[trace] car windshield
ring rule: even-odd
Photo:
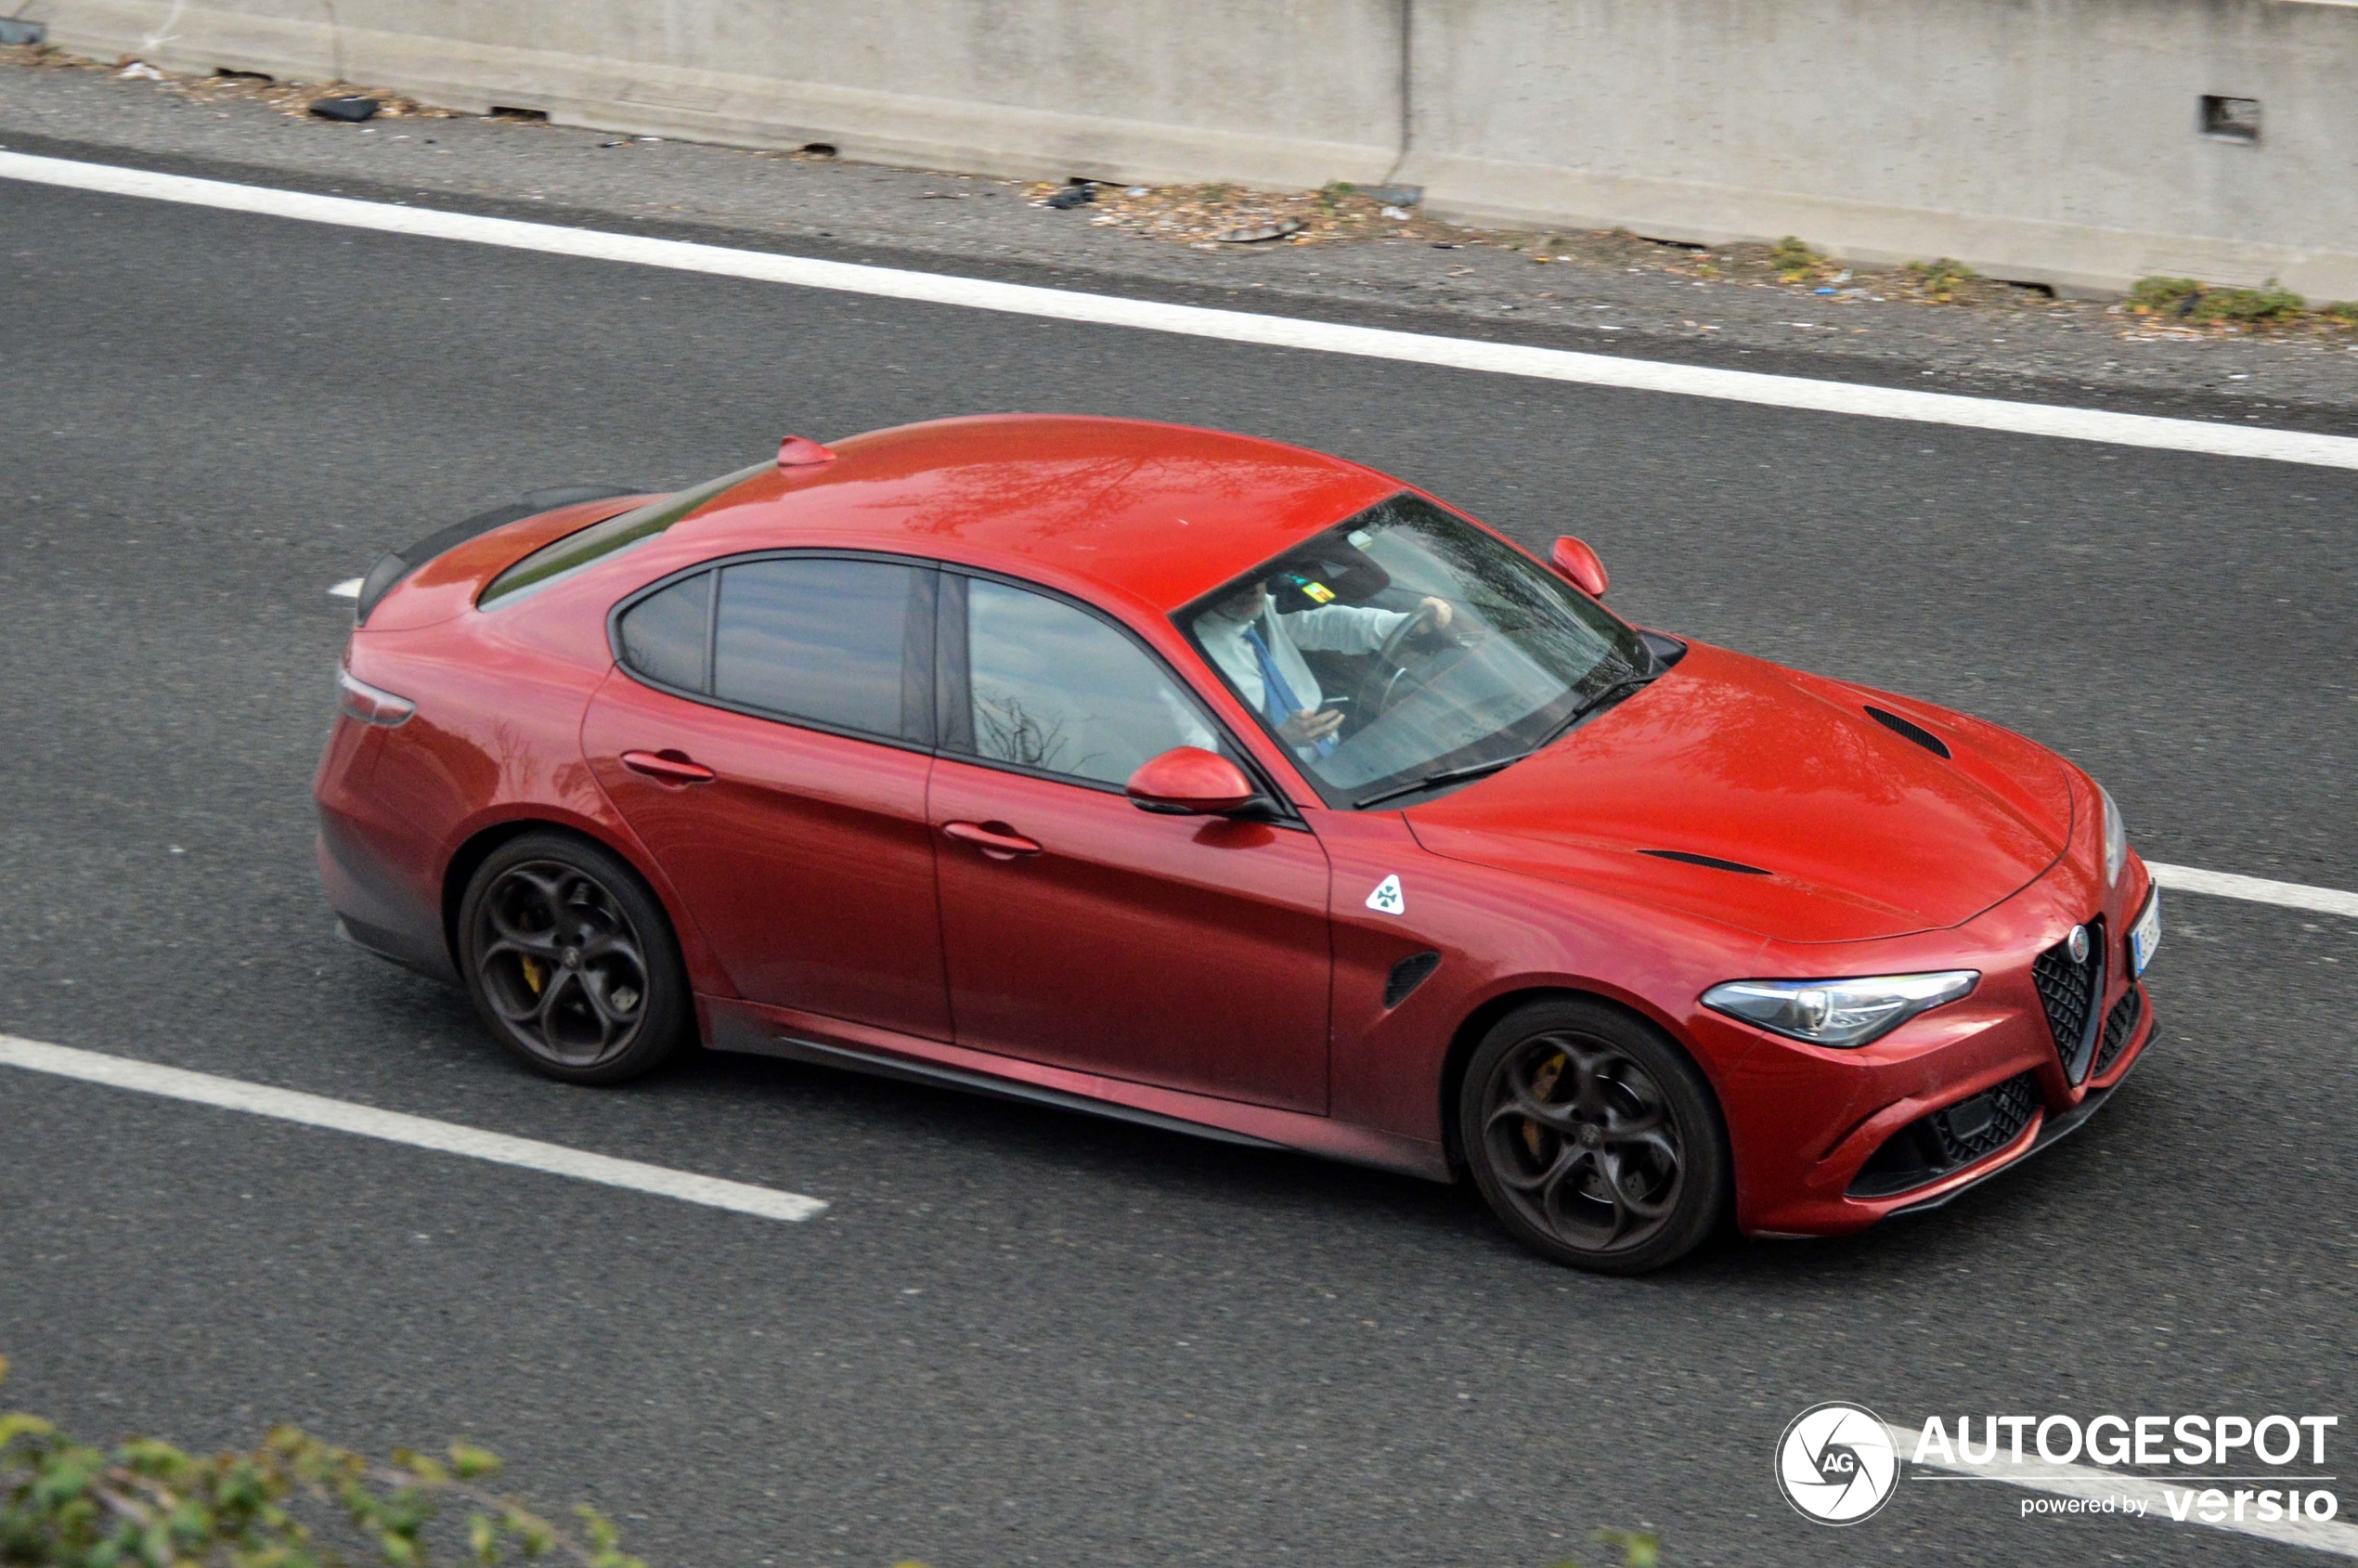
[[[1422,497],[1403,493],[1343,522],[1190,605],[1174,617],[1208,662],[1300,762],[1331,805],[1367,805],[1416,793],[1419,781],[1503,763],[1542,745],[1610,693],[1652,671],[1652,658],[1636,632],[1520,551]]]

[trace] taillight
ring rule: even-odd
[[[409,700],[372,686],[354,677],[348,668],[339,668],[337,681],[339,706],[343,714],[362,722],[387,727],[398,726],[413,715],[416,706]]]

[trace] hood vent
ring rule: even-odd
[[[1945,759],[1952,757],[1951,748],[1937,736],[1903,717],[1871,705],[1864,706],[1864,712],[1881,725]]]
[[[1691,852],[1658,849],[1640,850],[1641,854],[1703,867],[1752,875],[1772,875],[1769,871],[1744,863]]]

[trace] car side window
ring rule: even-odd
[[[871,560],[784,556],[730,565],[720,570],[712,660],[712,693],[721,701],[831,727],[893,738],[927,739],[913,732],[926,719],[908,690],[917,609],[923,613],[925,640],[930,640],[931,570]]]
[[[673,582],[629,605],[615,621],[615,653],[623,666],[653,684],[763,716],[926,745],[933,744],[933,648],[936,572],[932,566],[872,559],[798,555],[762,557],[722,564]]]
[[[710,647],[709,600],[716,573],[707,571],[674,583],[637,603],[618,619],[618,656],[626,666],[660,684],[699,693],[710,691],[708,662]]]
[[[1121,785],[1147,759],[1179,745],[1222,749],[1216,733],[1192,699],[1151,656],[1113,626],[1061,600],[988,579],[969,578],[965,586],[966,711],[952,718],[952,738],[983,758],[1102,784]]]

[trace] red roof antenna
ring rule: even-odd
[[[821,464],[835,460],[836,454],[823,445],[800,435],[787,434],[782,441],[778,450],[776,461],[783,468]]]

